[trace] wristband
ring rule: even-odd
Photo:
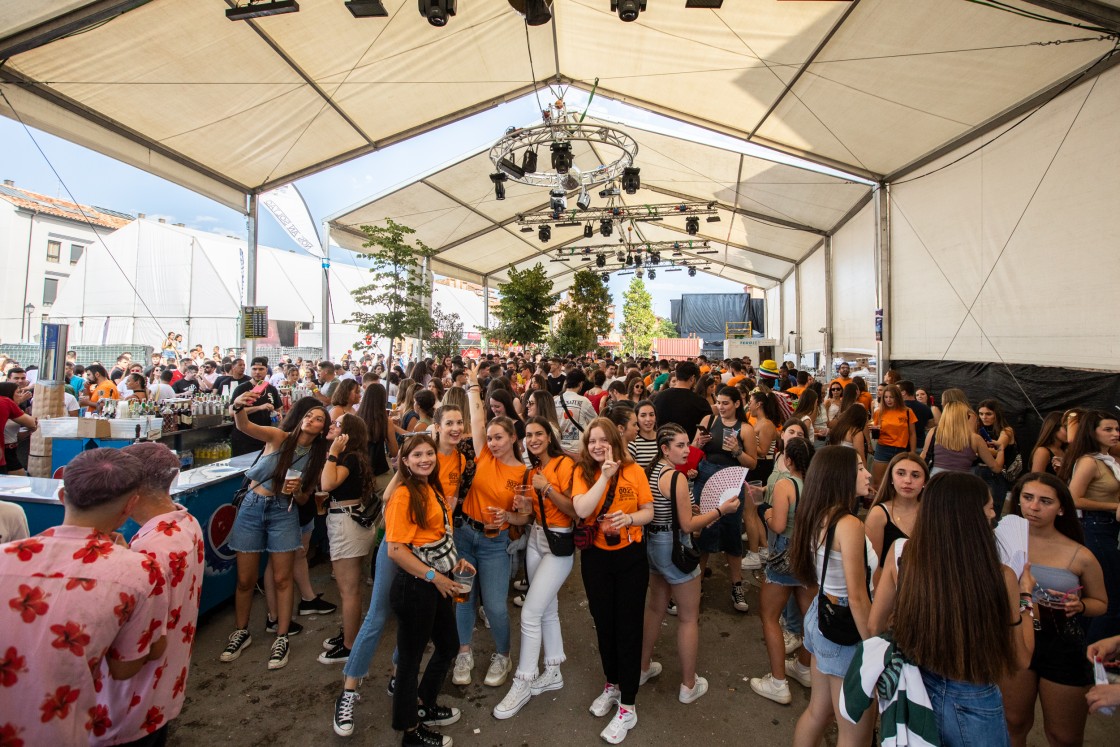
[[[339,462],[337,456],[333,454],[329,454],[327,457],[327,461],[330,462],[335,463]]]
[[[237,404],[238,405],[233,405],[231,409],[235,413],[241,412],[241,411],[245,409],[245,405]]]

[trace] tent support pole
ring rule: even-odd
[[[823,338],[823,363],[831,378],[834,351],[833,350],[834,343],[833,326],[834,319],[833,314],[833,238],[830,234],[824,238],[823,246],[825,270],[825,328]]]
[[[803,296],[801,281],[801,265],[799,262],[794,268],[795,290],[796,294],[795,315],[795,325],[796,333],[794,342],[795,364],[799,369],[801,365],[803,332],[802,327],[802,294]]]
[[[890,203],[889,184],[881,183],[876,187],[875,206],[876,231],[875,240],[877,271],[877,293],[878,307],[883,312],[882,331],[882,338],[878,345],[877,377],[881,380],[891,365],[890,353],[891,325],[890,300],[891,288],[891,271]]]
[[[489,309],[489,275],[483,276],[483,312],[484,328],[487,332],[482,336],[481,342],[482,352],[484,353],[489,351],[489,331],[490,326]]]
[[[332,360],[330,356],[330,331],[329,327],[331,319],[330,312],[330,283],[329,279],[330,269],[330,248],[329,239],[323,245],[324,255],[322,262],[322,297],[321,324],[322,356],[324,360]]]
[[[257,298],[257,274],[259,218],[258,211],[258,194],[254,192],[248,196],[247,228],[248,237],[247,244],[246,287],[246,298],[245,302],[247,306],[255,306]],[[245,345],[247,362],[252,360],[256,351],[256,339],[245,339]],[[240,337],[243,330],[238,330],[238,337]]]

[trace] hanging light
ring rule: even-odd
[[[686,232],[690,235],[696,235],[699,230],[699,219],[695,216],[690,216],[686,218],[685,225]]]
[[[551,227],[548,225],[542,225],[538,230],[538,236],[539,240],[543,243],[547,243],[551,238]]]
[[[600,219],[600,234],[604,237],[610,237],[613,231],[613,221],[610,219]]]
[[[653,267],[648,270],[648,276],[650,280],[654,280],[656,277],[656,271]]]
[[[585,238],[589,238],[593,237],[594,233],[594,229],[591,223],[589,221],[584,227],[583,231],[583,235]]]
[[[382,0],[348,0],[344,3],[347,8],[355,18],[376,17],[384,17],[388,16],[388,12],[384,6]]]
[[[621,183],[622,189],[628,194],[635,194],[640,188],[641,184],[639,174],[641,168],[633,167],[625,167],[622,172]]]
[[[689,277],[695,277],[696,275],[696,268],[691,266],[688,269],[688,273]]]
[[[536,150],[528,149],[523,153],[521,169],[522,174],[529,173],[534,173],[537,171],[538,159]]]
[[[619,250],[616,255],[616,259],[618,263],[626,263],[626,257],[625,253],[621,250]]]
[[[620,19],[625,22],[632,22],[637,20],[640,12],[646,10],[647,0],[611,0],[610,8],[612,12],[617,12]]]
[[[527,25],[532,26],[538,26],[546,24],[552,19],[552,15],[549,0],[509,0],[510,5],[519,13],[524,15]]]
[[[554,170],[559,174],[567,174],[573,163],[573,156],[571,150],[571,143],[555,141],[550,145],[551,157],[551,162]]]
[[[495,196],[497,200],[504,200],[506,196],[505,187],[505,182],[507,181],[508,177],[506,173],[500,171],[490,174],[490,179],[494,185],[495,189]]]
[[[637,279],[641,280],[642,279],[644,274],[642,269],[638,268],[635,273],[637,278]]]
[[[597,267],[601,268],[605,267],[606,263],[606,255],[600,252],[596,256],[595,261]]]
[[[610,276],[609,273],[603,273],[601,277],[602,277],[602,282],[605,284],[609,283]]]
[[[456,16],[456,10],[457,0],[418,0],[419,11],[422,16],[426,18],[431,25],[437,27],[443,27],[448,23],[449,17]]]

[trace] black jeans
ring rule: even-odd
[[[595,625],[602,666],[607,682],[617,684],[621,691],[621,704],[634,705],[639,685],[645,602],[649,576],[647,552],[643,543],[634,543],[622,550],[608,551],[593,547],[583,551],[581,555],[581,572],[590,609]]]
[[[398,731],[411,730],[418,725],[417,699],[426,706],[434,706],[458,650],[459,643],[455,624],[454,603],[451,597],[443,597],[432,583],[415,577],[401,570],[393,580],[390,592],[390,605],[398,620],[397,643],[399,657],[393,703],[392,728]],[[423,679],[418,682],[420,665],[429,639],[434,645],[434,651],[424,672]]]

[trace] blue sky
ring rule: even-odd
[[[34,129],[29,133],[17,122],[0,116],[0,142],[4,143],[0,178],[14,180],[16,186],[68,200],[68,190],[78,202],[185,224],[192,228],[243,237],[246,233],[245,216],[187,189],[97,153]],[[295,182],[309,207],[317,226],[325,217],[379,195],[496,140],[508,126],[532,124],[540,119],[535,97],[528,96]],[[593,102],[591,114],[680,135],[715,145],[800,165],[805,162],[600,97]],[[702,273],[692,280],[683,273],[661,274],[653,281],[646,279],[657,315],[669,316],[670,301],[685,292],[740,292],[742,285]],[[260,240],[263,244],[294,250],[299,248],[266,212],[262,210]],[[610,287],[621,315],[621,294],[632,277],[611,276]],[[586,101],[585,93],[572,91],[567,98],[570,107],[582,109]]]

